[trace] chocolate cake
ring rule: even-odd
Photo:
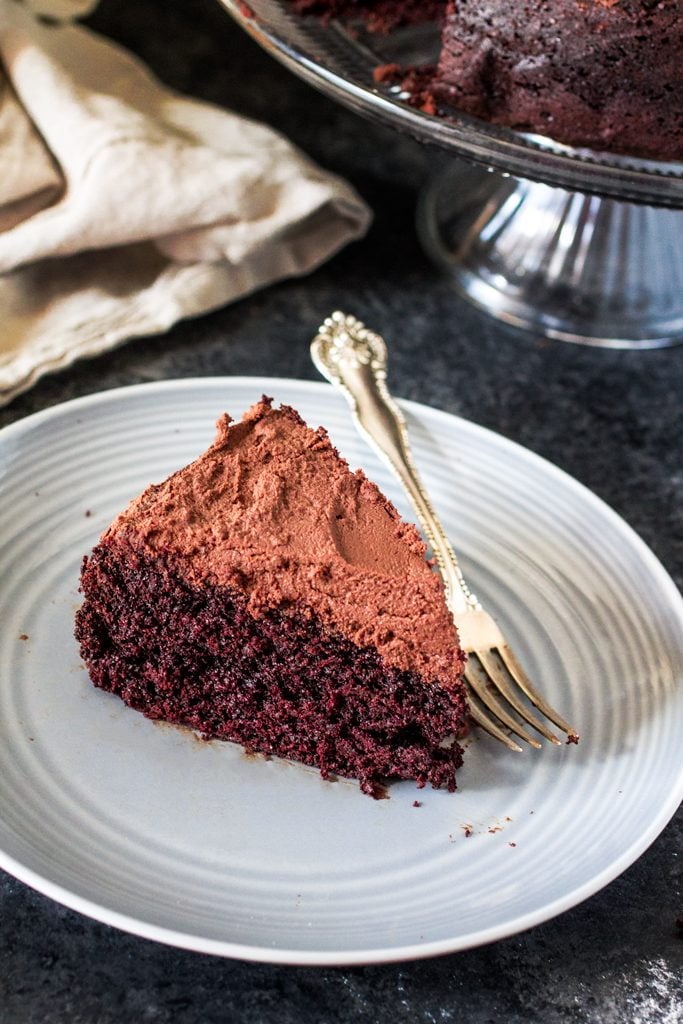
[[[372,31],[387,31],[401,23],[434,14],[441,27],[441,54],[435,69],[380,68],[376,78],[403,86],[410,94],[412,102],[432,113],[443,113],[452,108],[497,124],[547,136],[566,144],[666,160],[683,160],[683,3],[679,0],[522,0],[431,0],[425,9],[408,0],[293,0],[300,10],[315,8],[325,16],[362,16]]]
[[[489,121],[546,135],[566,143],[663,159],[683,159],[683,5],[680,0],[537,0],[515,3],[504,0],[453,0],[448,6],[442,30],[442,50],[433,86],[436,99]]]
[[[214,444],[194,462],[159,485],[150,486],[119,515],[84,562],[80,579],[84,602],[77,614],[76,635],[93,683],[150,717],[191,727],[206,737],[236,741],[251,751],[273,754],[317,767],[325,778],[335,774],[358,779],[362,790],[376,795],[385,779],[407,779],[453,790],[462,752],[454,737],[467,729],[467,703],[461,677],[464,659],[441,585],[418,534],[361,471],[352,472],[332,446],[323,428],[311,431],[295,411],[264,398],[235,423],[223,416]]]

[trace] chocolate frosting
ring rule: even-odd
[[[360,646],[374,645],[390,666],[417,672],[429,680],[452,685],[459,678],[463,663],[452,618],[445,605],[441,580],[425,558],[425,547],[414,526],[402,521],[394,507],[360,470],[353,472],[334,450],[324,429],[310,430],[294,410],[285,406],[275,409],[265,396],[235,424],[227,414],[219,420],[216,441],[200,458],[159,485],[151,486],[118,517],[102,538],[104,543],[124,542],[141,551],[170,557],[185,580],[200,586],[205,579],[246,593],[250,612],[257,618],[275,607],[313,615]]]

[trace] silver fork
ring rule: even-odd
[[[428,541],[444,583],[446,599],[459,633],[461,645],[468,655],[465,679],[469,691],[471,716],[478,725],[510,749],[521,752],[523,748],[511,738],[510,731],[535,748],[541,748],[541,743],[527,733],[512,711],[549,741],[559,745],[561,741],[529,708],[522,698],[522,693],[536,709],[574,742],[578,739],[576,732],[544,699],[532,685],[493,618],[487,613],[465,582],[453,549],[422,485],[411,454],[405,419],[386,387],[387,350],[384,340],[355,318],[337,311],[325,320],[311,345],[312,359],[323,376],[344,393],[351,406],[356,426],[402,483]]]

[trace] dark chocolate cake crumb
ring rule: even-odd
[[[258,620],[249,615],[243,596],[226,588],[206,586],[200,591],[184,582],[160,560],[153,562],[112,544],[100,545],[84,565],[82,587],[89,598],[78,613],[76,635],[96,686],[115,694],[150,718],[179,723],[200,731],[203,736],[236,741],[248,750],[269,753],[318,767],[325,779],[333,773],[359,779],[363,791],[377,798],[385,796],[384,779],[411,778],[422,784],[455,790],[455,773],[462,761],[459,745],[439,746],[463,712],[461,694],[427,685],[406,672],[385,668],[374,650],[361,650],[341,637],[322,630],[315,618],[274,612]],[[106,603],[93,595],[106,595]]]

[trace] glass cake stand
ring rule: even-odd
[[[400,29],[385,36],[369,35],[360,24],[299,17],[284,0],[219,0],[257,42],[299,76],[364,117],[402,131],[445,152],[444,165],[424,190],[419,201],[418,224],[424,246],[462,294],[493,316],[547,337],[614,348],[655,348],[683,342],[683,163],[658,162],[561,145],[547,138],[504,129],[464,115],[447,118],[431,116],[406,104],[398,88],[375,83],[372,70],[379,64],[419,65],[433,62],[438,51],[438,29],[430,25]]]

